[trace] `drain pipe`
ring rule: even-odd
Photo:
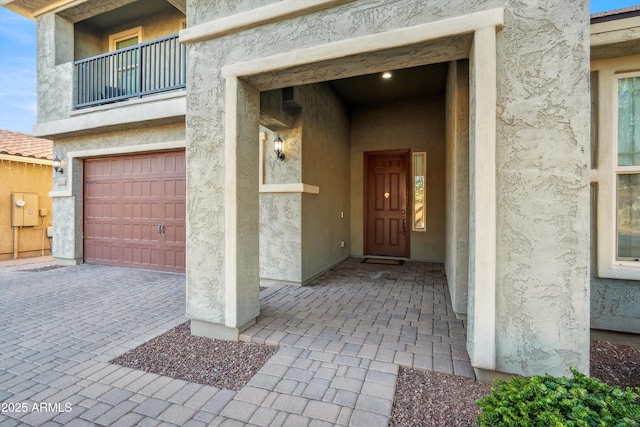
[[[18,235],[18,227],[14,226],[14,237],[13,242],[14,248],[13,255],[13,259],[18,259],[18,240],[19,242]]]

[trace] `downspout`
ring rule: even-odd
[[[18,227],[16,226],[13,227],[14,231],[13,248],[13,259],[18,259],[18,240],[19,242],[18,233]]]

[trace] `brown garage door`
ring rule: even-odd
[[[175,151],[85,160],[84,172],[84,262],[178,272],[185,272],[185,194],[186,188],[184,151]]]

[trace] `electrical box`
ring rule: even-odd
[[[39,216],[42,217],[47,217],[49,213],[47,208],[41,208],[39,211]]]
[[[38,197],[37,193],[12,193],[11,197],[12,215],[12,227],[18,227],[37,226],[39,221]]]

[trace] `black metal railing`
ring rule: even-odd
[[[165,91],[178,89],[186,87],[186,47],[178,42],[178,34],[129,47],[112,52],[74,62],[75,89],[74,108],[79,108],[105,104]]]

